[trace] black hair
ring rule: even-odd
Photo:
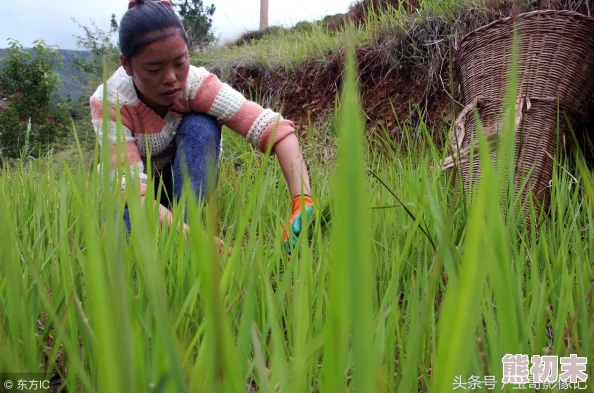
[[[160,1],[136,0],[136,5],[129,9],[124,15],[119,26],[119,46],[123,56],[128,60],[140,51],[144,47],[154,42],[179,33],[188,43],[188,40],[182,22],[170,5],[165,4]]]

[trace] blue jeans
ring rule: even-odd
[[[179,202],[184,185],[184,172],[187,167],[187,174],[197,201],[204,204],[206,197],[209,165],[214,164],[214,177],[212,187],[216,187],[218,180],[218,172],[221,135],[221,128],[214,117],[199,113],[191,113],[184,116],[178,127],[175,141],[176,147],[176,154],[172,164],[163,169],[160,173],[155,174],[155,199],[159,185],[159,179],[164,183],[161,192],[160,203],[169,209],[173,206],[172,197]],[[129,213],[127,207],[124,211],[124,220],[128,233],[132,232]]]

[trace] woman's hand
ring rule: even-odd
[[[224,242],[219,238],[215,236],[214,236],[213,240],[215,247],[220,255],[223,252],[224,248]],[[187,224],[183,224],[183,230],[186,238],[186,242],[188,241],[190,228]],[[228,252],[228,256],[231,256],[233,249],[229,248]]]
[[[314,206],[312,198],[308,195],[294,197],[291,202],[292,212],[290,219],[290,229],[285,228],[283,235],[284,246],[288,254],[290,255],[297,241],[297,238],[300,234],[303,228],[303,220],[309,223],[313,214]]]
[[[173,216],[171,211],[164,206],[160,204],[159,207],[159,217],[160,225],[166,224],[171,226],[173,220]],[[224,248],[224,244],[222,240],[215,236],[213,240],[218,253],[222,252]],[[183,223],[182,229],[184,233],[186,240],[186,244],[189,239],[190,228],[187,224]],[[229,257],[232,253],[233,249],[229,248],[228,253]],[[142,196],[141,199],[141,203],[144,203],[146,197]]]

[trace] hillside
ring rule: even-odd
[[[476,1],[434,1],[366,0],[355,5],[345,15],[332,15],[314,23],[302,22],[292,29],[270,28],[267,32],[246,34],[233,45],[194,55],[194,63],[206,66],[236,88],[265,102],[283,108],[283,113],[296,122],[302,131],[312,124],[323,125],[334,115],[336,95],[340,90],[344,65],[343,49],[346,26],[351,26],[356,45],[362,101],[368,129],[385,131],[396,138],[401,138],[404,125],[414,128],[425,125],[439,143],[444,135],[435,130],[447,130],[460,107],[461,99],[455,73],[451,72],[455,60],[456,46],[467,33],[500,18],[534,10],[565,9],[590,14],[593,6],[569,0],[515,1],[488,0]]]
[[[78,99],[84,92],[81,83],[73,77],[75,71],[73,68],[73,59],[77,56],[88,57],[88,52],[82,51],[58,49],[58,53],[63,57],[63,66],[57,71],[61,79],[62,83],[61,87],[58,93],[58,98],[61,100],[67,100],[68,96],[74,101]],[[0,48],[0,60],[6,53],[6,49]]]

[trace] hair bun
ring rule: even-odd
[[[153,2],[159,2],[169,7],[172,7],[171,3],[169,1],[165,0],[130,0],[129,2],[128,9],[130,9],[137,5],[150,3]]]

